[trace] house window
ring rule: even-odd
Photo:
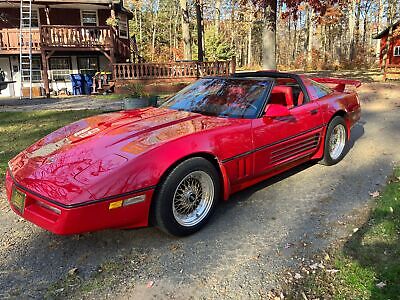
[[[128,38],[128,23],[127,16],[125,15],[120,15],[119,18],[119,36],[122,38]]]
[[[79,73],[86,74],[90,74],[88,75],[94,76],[97,71],[99,70],[99,66],[98,57],[78,57],[78,63]]]
[[[38,28],[39,26],[39,15],[38,10],[32,9],[31,14],[32,12],[31,19],[31,27],[34,28]],[[29,27],[29,20],[23,20],[24,27]]]
[[[97,11],[95,10],[82,10],[81,13],[81,20],[82,26],[98,26],[98,22]]]
[[[39,82],[42,80],[41,65],[41,61],[40,57],[34,56],[32,58],[32,82]],[[27,82],[29,81],[29,70],[24,70],[22,74],[22,81]],[[29,59],[27,58],[25,59],[23,59],[24,64],[29,64]]]
[[[395,46],[394,49],[394,54],[392,55],[396,56],[400,56],[400,46]]]
[[[71,61],[69,57],[54,57],[49,60],[51,78],[54,80],[70,80],[71,68]]]

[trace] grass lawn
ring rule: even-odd
[[[301,291],[310,299],[318,298],[323,299],[400,299],[400,170],[398,166],[385,189],[377,199],[376,205],[367,222],[346,243],[342,249],[333,251],[330,261],[326,268],[312,275],[296,286],[290,298],[302,298]],[[328,269],[336,271],[327,273]]]
[[[0,184],[3,184],[4,180],[5,171],[7,167],[7,162],[21,151],[39,139],[51,132],[69,123],[95,114],[99,114],[101,111],[91,110],[82,110],[78,111],[46,111],[24,112],[0,112]]]

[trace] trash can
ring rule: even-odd
[[[93,81],[93,77],[89,74],[82,74],[83,80],[83,94],[88,95],[90,95],[92,93]]]
[[[83,91],[83,78],[81,74],[71,74],[70,76],[71,80],[72,88],[73,95],[82,95]]]

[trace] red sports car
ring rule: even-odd
[[[358,81],[327,78],[309,78],[305,76],[286,73],[261,71],[235,74],[231,77],[213,77],[201,79],[183,89],[159,107],[108,113],[92,117],[73,123],[50,134],[22,152],[10,161],[6,176],[6,189],[11,208],[20,216],[56,234],[74,234],[109,228],[134,228],[153,224],[167,233],[179,236],[188,235],[203,227],[212,214],[219,199],[227,200],[231,194],[309,160],[320,160],[327,165],[332,165],[340,161],[346,153],[351,128],[360,118],[360,103],[356,92],[345,92],[345,85],[361,85]],[[321,83],[332,84],[332,88]]]

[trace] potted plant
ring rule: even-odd
[[[118,27],[119,23],[119,20],[115,17],[109,17],[106,21],[106,23],[107,25],[112,27],[114,28]]]
[[[149,93],[145,92],[143,84],[137,84],[132,84],[126,87],[126,89],[129,93],[131,95],[123,99],[123,103],[124,109],[130,109],[141,108],[151,106],[155,106],[157,103],[157,97],[150,97]]]

